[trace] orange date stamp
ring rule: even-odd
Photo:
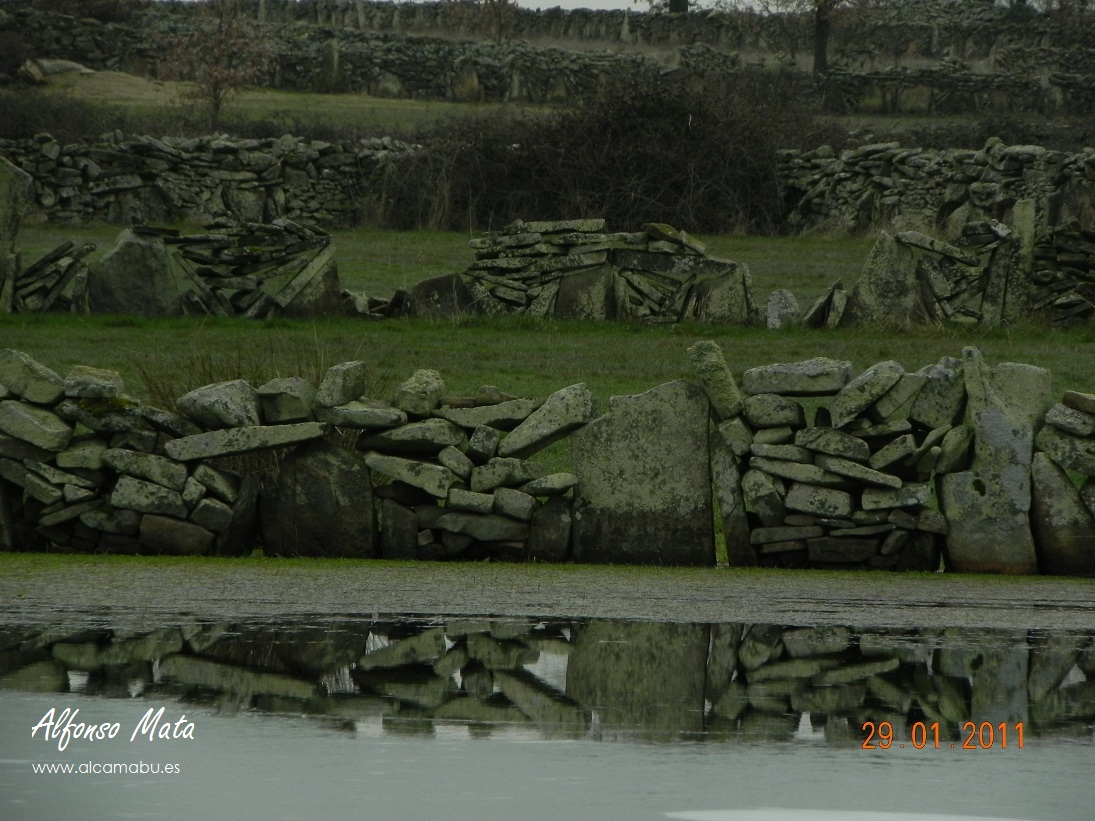
[[[861,726],[866,736],[861,745],[861,749],[869,750],[878,749],[887,750],[895,747],[901,749],[910,746],[915,749],[938,749],[943,748],[973,750],[1006,749],[1010,745],[1019,749],[1024,748],[1023,723],[1019,722],[1012,725],[1002,722],[996,725],[986,721],[978,723],[967,721],[962,724],[962,737],[955,741],[941,740],[939,723],[914,722],[910,727],[908,741],[895,738],[893,726],[889,721],[874,722],[868,721]]]

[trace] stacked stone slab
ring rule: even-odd
[[[936,570],[940,547],[938,535],[946,532],[946,522],[930,506],[934,448],[950,426],[937,415],[912,410],[929,378],[926,373],[907,374],[896,361],[878,363],[853,379],[851,363],[820,358],[800,362],[752,368],[744,372],[740,401],[730,406],[733,412],[715,411],[729,476],[740,475],[740,498],[732,494],[732,477],[722,503],[728,556],[739,558],[737,563],[778,566],[857,567]],[[727,370],[724,395],[738,391]]]
[[[77,248],[73,242],[69,241],[59,245],[26,268],[13,267],[11,286],[5,287],[0,283],[0,313],[21,313],[41,311],[86,313],[88,309],[87,290],[88,266],[84,260],[97,247],[89,242]]]
[[[751,325],[759,316],[752,296],[750,274],[746,265],[706,256],[704,245],[684,232],[663,224],[648,224],[638,233],[607,233],[604,220],[570,220],[552,222],[515,222],[502,231],[470,242],[477,260],[460,275],[449,275],[422,282],[407,295],[397,294],[396,299],[407,303],[407,311],[424,315],[452,315],[461,313],[512,314],[566,318],[631,319],[649,322],[675,322],[689,320]],[[390,307],[379,307],[372,312],[390,316]]]
[[[148,552],[203,555],[237,552],[248,544],[254,516],[256,478],[202,462],[193,462],[184,451],[185,444],[205,434],[186,417],[145,405],[125,394],[121,377],[116,373],[76,365],[65,379],[21,353],[5,349],[0,356],[0,442],[0,471],[3,501],[12,516],[6,534],[0,529],[6,550],[49,546],[79,552]],[[259,428],[252,428],[252,451],[270,446]],[[326,430],[316,425],[310,436],[321,436]]]
[[[379,483],[375,492],[380,499],[381,554],[388,558],[530,560],[562,561],[570,556],[571,517],[569,492],[577,483],[577,476],[563,472],[551,473],[530,457],[593,418],[594,400],[583,383],[561,389],[542,402],[505,395],[492,386],[482,386],[474,398],[444,399],[445,386],[437,372],[424,369],[401,384],[389,412],[404,424],[381,431],[365,431],[356,444]],[[351,413],[334,407],[328,417],[339,426],[354,424]]]

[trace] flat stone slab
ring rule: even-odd
[[[1066,433],[1081,437],[1095,437],[1095,414],[1075,409],[1060,403],[1050,409],[1045,416],[1045,422]]]
[[[794,441],[796,445],[818,453],[823,453],[848,459],[859,462],[867,462],[871,456],[870,448],[865,441],[848,433],[831,428],[815,427],[810,427],[796,431]]]
[[[252,386],[244,380],[231,381],[204,386],[189,392],[177,400],[176,405],[180,412],[205,428],[217,429],[261,425],[258,395]]]
[[[539,402],[529,399],[514,399],[494,404],[469,408],[458,408],[442,407],[434,411],[434,415],[467,429],[472,430],[482,425],[501,430],[511,430],[522,422],[540,406]]]
[[[846,478],[827,471],[814,464],[804,464],[764,458],[760,457],[752,457],[749,463],[750,469],[759,470],[771,475],[794,481],[829,487],[845,487],[849,484]]]
[[[495,457],[483,465],[477,466],[471,471],[470,489],[477,492],[485,492],[501,486],[518,487],[545,476],[547,470],[536,463],[512,457]]]
[[[446,510],[454,510],[482,514],[489,514],[494,508],[494,494],[475,492],[460,488],[453,487],[449,489],[445,506]]]
[[[763,393],[747,397],[744,402],[744,415],[750,425],[760,428],[786,427],[801,428],[805,426],[805,411],[798,402],[775,393]]]
[[[181,492],[187,480],[187,470],[184,465],[166,458],[152,454],[122,449],[106,449],[101,456],[102,464],[117,472],[146,480],[170,489]]]
[[[594,398],[584,383],[578,383],[557,391],[547,398],[543,404],[523,421],[501,441],[497,452],[500,457],[514,456],[524,458],[549,445],[590,421],[594,414]]]
[[[178,461],[185,462],[225,455],[245,453],[289,445],[320,438],[330,433],[330,425],[319,422],[306,422],[286,425],[248,427],[216,430],[166,442],[165,449],[168,456]]]
[[[1095,395],[1070,390],[1064,392],[1062,399],[1062,403],[1067,407],[1090,414],[1095,414]]]
[[[132,510],[142,513],[161,514],[184,520],[188,514],[188,510],[179,493],[157,484],[124,475],[118,479],[110,498],[111,505],[116,508]]]
[[[851,379],[852,367],[850,362],[820,357],[793,363],[780,363],[748,369],[743,376],[743,392],[748,395],[768,393],[805,396],[837,394]]]
[[[457,512],[444,514],[436,520],[435,527],[441,530],[466,535],[481,541],[505,541],[526,539],[529,534],[529,523],[496,514],[481,515]]]
[[[910,419],[930,429],[955,424],[962,409],[966,393],[962,361],[952,357],[943,357],[936,363],[925,367],[916,373],[924,377],[925,381],[913,402],[909,415]]]
[[[843,387],[830,404],[829,409],[833,428],[842,428],[857,417],[890,390],[898,381],[904,373],[904,367],[895,361],[889,360],[872,366]]]
[[[36,404],[54,404],[64,395],[64,382],[58,374],[20,351],[5,349],[0,352],[0,384],[15,396]]]
[[[413,456],[434,456],[445,447],[458,447],[466,443],[466,437],[462,428],[451,422],[440,418],[425,420],[393,428],[364,438],[358,445],[359,449],[379,451],[396,455]]]
[[[746,505],[754,511],[765,526],[774,527],[779,525],[783,522],[786,512],[784,497],[777,488],[775,482],[771,476],[758,470],[748,470],[743,474],[741,482],[743,497]]]
[[[1051,426],[1045,426],[1036,435],[1034,443],[1036,448],[1046,453],[1058,464],[1067,469],[1074,470],[1088,476],[1095,476],[1095,440],[1074,436]]]
[[[316,407],[314,413],[319,421],[327,422],[337,427],[347,427],[363,429],[388,428],[406,424],[408,419],[406,412],[378,400],[363,399],[353,401],[331,408]]]
[[[124,382],[122,378],[117,372],[81,365],[77,365],[72,368],[64,379],[64,396],[72,398],[88,398],[103,399],[116,397],[124,394]]]
[[[445,385],[439,373],[432,369],[420,369],[398,386],[393,404],[397,408],[411,415],[422,417],[429,416],[438,407],[445,392]]]
[[[438,498],[445,499],[450,487],[458,481],[457,476],[448,468],[438,465],[376,453],[365,454],[365,460],[370,469],[425,491]]]
[[[714,539],[708,431],[709,419],[708,401],[703,389],[693,383],[679,381],[661,385],[639,395],[612,397],[608,413],[583,427],[572,439],[572,458],[579,481],[575,498],[575,560],[582,562],[628,562],[676,565],[711,565],[714,561]]]
[[[196,524],[164,516],[154,515],[146,515],[141,518],[138,540],[142,546],[153,552],[174,555],[205,555],[209,553],[215,538],[214,534]]]
[[[853,508],[852,494],[846,491],[795,482],[791,486],[783,502],[787,509],[827,517],[841,517],[850,515]]]
[[[819,454],[814,462],[818,467],[826,471],[872,485],[893,488],[900,488],[903,483],[899,477],[866,467],[856,462],[824,454]]]
[[[544,496],[559,496],[564,494],[569,490],[577,485],[579,480],[577,476],[572,473],[563,472],[551,474],[529,482],[517,488],[525,493],[535,497]]]
[[[51,452],[59,452],[67,447],[72,436],[73,429],[50,411],[14,400],[0,400],[0,430],[17,440]]]
[[[899,489],[877,488],[867,488],[862,492],[861,501],[861,508],[866,511],[884,510],[893,508],[910,507],[927,504],[931,497],[931,487],[925,483],[908,483]]]

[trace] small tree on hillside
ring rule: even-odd
[[[225,103],[231,95],[261,80],[273,67],[276,57],[274,46],[256,26],[242,0],[206,0],[195,16],[193,28],[186,33],[173,37],[167,42],[164,60],[167,67],[183,79],[191,80],[195,85],[182,95],[205,106],[210,126],[215,128],[219,124]]]

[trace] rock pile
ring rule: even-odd
[[[597,319],[634,319],[650,322],[676,322],[690,320],[750,325],[758,319],[748,268],[742,264],[706,256],[704,245],[684,232],[663,224],[648,224],[636,233],[606,233],[604,220],[569,220],[554,222],[516,222],[502,231],[470,242],[477,260],[461,274],[444,276],[421,282],[407,294],[397,294],[393,301],[402,313],[449,316],[462,313],[509,314]],[[374,315],[392,315],[395,308],[389,303],[366,305],[366,311]]]
[[[13,266],[12,276],[0,283],[0,313],[17,313],[45,311],[86,313],[88,309],[87,293],[88,267],[83,259],[97,247],[93,244],[85,244],[77,248],[72,242],[64,242],[24,269]]]

